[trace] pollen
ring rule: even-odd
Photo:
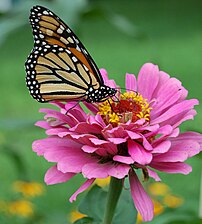
[[[131,92],[126,92],[120,95],[118,100],[116,101],[111,100],[113,99],[109,99],[99,104],[98,109],[99,107],[99,112],[98,112],[103,118],[107,124],[113,124],[111,125],[116,126],[121,123],[125,123],[129,121],[134,122],[135,122],[140,119],[145,119],[145,122],[150,122],[150,112],[152,109],[150,105],[146,99],[139,93],[130,91]]]

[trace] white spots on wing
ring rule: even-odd
[[[67,32],[70,33],[71,33],[71,31],[68,27]]]
[[[88,71],[90,70],[86,67],[87,66],[83,64],[84,69],[87,71]]]
[[[82,48],[82,49],[85,54],[85,55],[89,55],[88,54],[86,50]]]
[[[68,37],[67,39],[70,43],[74,43],[74,42],[71,37]]]
[[[64,31],[60,28],[58,28],[57,31],[57,33],[62,34],[63,32]]]
[[[49,15],[48,11],[44,10],[43,13],[45,15]]]
[[[64,26],[60,25],[60,29],[64,30],[65,29]]]
[[[73,55],[72,59],[75,63],[76,62],[78,61],[76,57],[74,56]]]
[[[81,52],[81,48],[77,45],[76,44],[76,49],[80,52]]]
[[[71,54],[71,51],[67,49],[66,48],[66,52],[69,54]]]
[[[40,34],[39,33],[39,37],[43,39],[44,37],[44,35]]]

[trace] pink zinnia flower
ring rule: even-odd
[[[79,104],[70,110],[75,103],[53,103],[60,108],[60,111],[49,109],[41,109],[40,111],[46,113],[45,117],[45,121],[39,121],[36,125],[46,129],[47,139],[37,140],[33,143],[33,149],[39,156],[43,155],[45,159],[56,164],[48,170],[45,176],[45,182],[48,184],[54,184],[68,181],[71,177],[81,172],[87,180],[70,198],[71,202],[76,199],[77,195],[87,189],[93,183],[96,178],[104,178],[111,176],[119,179],[123,179],[129,176],[131,194],[136,208],[140,213],[144,221],[150,221],[153,217],[153,205],[151,199],[145,191],[136,173],[138,169],[142,170],[145,178],[151,177],[160,182],[160,178],[155,170],[168,173],[178,173],[187,174],[191,172],[192,168],[188,165],[184,163],[185,160],[199,153],[202,147],[202,135],[195,132],[180,133],[178,126],[186,120],[193,119],[196,113],[194,106],[198,104],[198,100],[194,99],[186,100],[188,92],[182,85],[180,81],[159,70],[158,66],[148,63],[141,68],[137,81],[135,76],[131,74],[126,74],[126,92],[122,94],[117,94],[116,99],[97,104],[84,103],[91,113],[86,114]],[[116,88],[118,88],[113,80],[108,80],[106,70],[100,69],[106,85]]]

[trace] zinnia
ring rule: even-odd
[[[126,74],[126,93],[118,93],[114,100],[110,99],[102,103],[93,104],[85,103],[86,107],[91,111],[87,115],[79,104],[72,108],[75,102],[64,103],[54,102],[60,109],[60,111],[49,109],[41,109],[40,112],[46,113],[45,117],[45,121],[40,121],[35,124],[46,129],[47,138],[40,140],[36,140],[33,144],[33,149],[39,156],[43,155],[45,159],[56,164],[48,170],[45,176],[45,182],[48,184],[55,184],[67,181],[75,175],[81,173],[87,180],[70,198],[71,202],[76,199],[77,195],[87,189],[93,183],[96,178],[104,178],[111,176],[119,179],[123,179],[129,176],[131,194],[136,208],[140,213],[144,221],[150,221],[153,217],[153,203],[140,182],[136,173],[137,170],[142,170],[145,178],[151,177],[160,182],[160,178],[155,170],[168,173],[178,173],[187,174],[191,172],[192,168],[183,162],[201,151],[202,139],[201,134],[194,132],[179,133],[179,125],[183,122],[192,118],[197,114],[193,107],[198,104],[198,100],[194,99],[186,100],[188,92],[176,78],[172,78],[163,71],[159,71],[158,66],[147,63],[140,70],[137,80],[135,76],[131,74]],[[118,88],[113,80],[108,80],[107,73],[104,69],[100,70],[106,85],[114,88]]]

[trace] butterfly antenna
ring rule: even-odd
[[[70,110],[74,109],[81,101],[82,100],[79,101],[75,103],[77,104],[74,105],[66,111],[65,115],[67,115],[68,114]]]

